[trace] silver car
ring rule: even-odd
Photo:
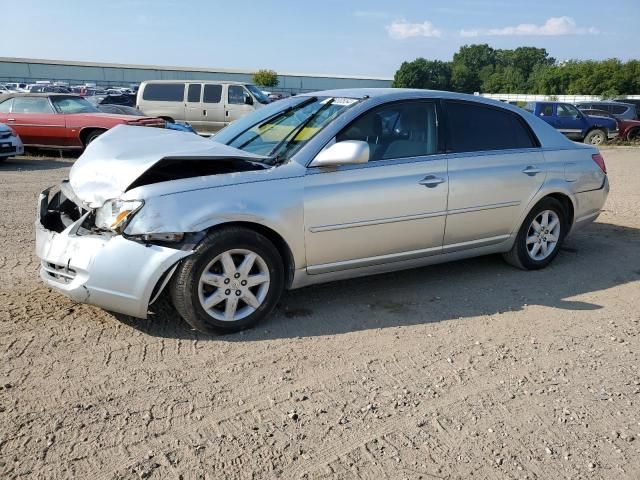
[[[10,127],[4,123],[0,123],[0,163],[13,156],[24,154],[24,146],[18,134]]]
[[[595,147],[573,143],[543,121],[516,107],[475,96],[423,90],[361,89],[311,93],[276,102],[231,124],[211,139],[169,130],[117,126],[92,143],[71,169],[68,182],[40,194],[36,233],[41,279],[48,285],[76,300],[137,317],[146,317],[149,307],[167,287],[177,311],[189,324],[202,331],[243,329],[269,314],[285,289],[500,252],[510,264],[523,269],[540,269],[551,263],[568,233],[596,219],[604,204],[609,188],[604,161]]]

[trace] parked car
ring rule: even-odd
[[[609,191],[604,159],[595,147],[571,142],[539,118],[513,106],[475,96],[424,90],[380,89],[352,89],[305,94],[276,102],[233,123],[210,139],[163,130],[117,126],[90,145],[70,170],[69,180],[40,194],[36,232],[36,252],[41,261],[40,278],[49,286],[76,300],[141,318],[167,285],[176,310],[193,326],[202,331],[243,329],[264,317],[276,306],[283,289],[414,267],[480,255],[502,253],[508,262],[522,269],[542,269],[552,261],[568,233],[596,219]]]
[[[170,121],[178,120],[190,122],[198,132],[208,133],[215,132],[241,117],[269,103],[268,99],[255,85],[233,82],[217,81],[173,81],[156,80],[143,82],[138,90],[136,106],[147,115],[160,117]]]
[[[617,122],[609,118],[599,117],[592,117],[583,114],[574,106],[566,103],[552,102],[528,102],[523,108],[532,113],[546,122],[571,139],[594,145],[599,145],[618,136],[618,129]]]
[[[631,99],[629,98],[618,98],[613,101],[623,103],[632,104],[636,106],[636,112],[639,118],[640,116],[640,98]]]
[[[107,130],[120,124],[160,127],[164,127],[164,121],[157,118],[141,117],[137,118],[126,115],[112,115],[103,113],[80,96],[68,94],[41,94],[17,93],[0,97],[0,122],[7,123],[19,134],[25,145],[32,146],[66,149],[82,149]]]
[[[5,85],[0,84],[0,95],[11,94],[9,93],[14,93],[16,92]]]
[[[580,109],[597,109],[606,111],[618,119],[635,120],[639,117],[638,116],[635,105],[631,103],[623,103],[615,101],[590,101],[586,102],[582,102],[576,103],[576,107]]]
[[[96,107],[104,113],[108,113],[124,115],[141,116],[145,116],[142,112],[134,107],[121,105],[107,104],[105,105],[101,104]],[[183,122],[169,122],[165,121],[165,128],[192,133],[197,133],[190,124]]]
[[[107,105],[111,104],[116,105],[123,105],[133,107],[135,106],[135,96],[127,94],[113,94],[101,95],[97,94],[90,96],[85,96],[86,99],[91,103],[95,105]]]
[[[5,124],[0,123],[0,162],[4,161],[10,157],[23,154],[24,150],[23,144],[20,138],[17,134],[14,129]]]
[[[630,141],[636,140],[640,139],[640,120],[618,120],[611,114],[605,111],[593,109],[581,109],[581,112],[590,116],[595,116],[611,118],[617,121],[619,132],[619,138]]]
[[[14,82],[5,82],[4,85],[6,87],[10,90],[17,92],[26,91],[27,84],[26,83]]]

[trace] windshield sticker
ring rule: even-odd
[[[331,100],[333,105],[339,105],[348,106],[353,104],[357,102],[359,100],[356,100],[358,99],[338,97],[340,98],[329,98],[322,101],[321,104],[325,104]]]

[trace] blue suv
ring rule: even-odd
[[[581,141],[588,144],[599,145],[608,140],[615,138],[618,134],[618,126],[615,120],[607,117],[589,116],[580,112],[576,107],[570,104],[557,102],[529,102],[523,108],[532,113],[548,123],[572,140]]]

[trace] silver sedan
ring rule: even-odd
[[[231,124],[210,140],[176,131],[118,126],[92,143],[71,169],[69,180],[40,194],[36,233],[41,278],[47,285],[77,300],[144,319],[150,306],[166,289],[181,317],[201,331],[245,329],[272,312],[284,289],[501,252],[509,263],[521,269],[542,269],[554,259],[568,233],[596,219],[605,202],[609,188],[604,161],[597,148],[571,142],[543,121],[516,107],[474,96],[434,91],[383,89],[360,89],[311,93],[276,102]]]

